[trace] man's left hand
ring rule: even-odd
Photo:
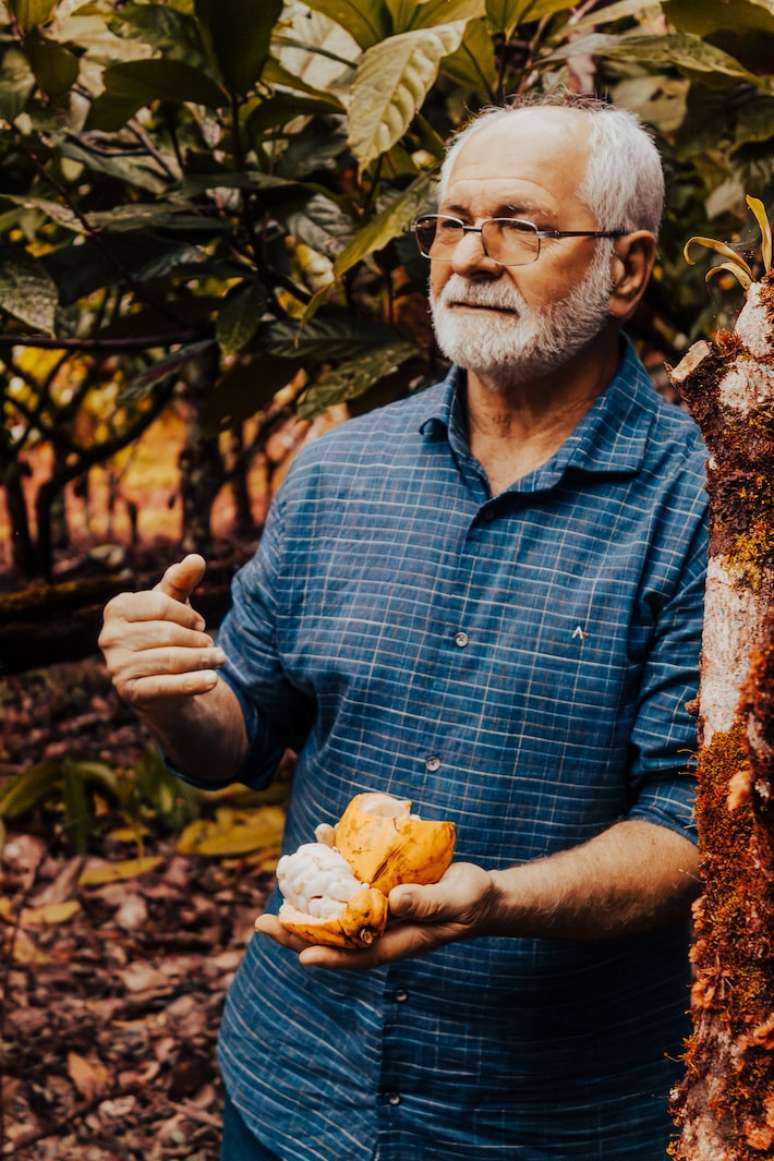
[[[275,915],[264,914],[255,921],[255,930],[300,953],[299,961],[302,965],[338,969],[364,969],[427,952],[450,941],[487,934],[488,923],[494,906],[495,888],[490,873],[475,864],[461,862],[452,864],[438,883],[424,886],[407,884],[393,888],[389,896],[389,918],[386,930],[371,947],[364,949],[342,949],[307,943],[284,928]]]

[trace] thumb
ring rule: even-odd
[[[160,591],[182,603],[187,603],[191,593],[201,580],[206,568],[206,562],[200,554],[188,554],[184,559],[169,566],[166,570],[161,580],[154,586],[154,590]]]
[[[389,911],[401,919],[407,919],[423,922],[441,921],[449,917],[449,904],[448,893],[437,884],[425,886],[412,884],[407,886],[398,886],[391,891],[389,897]]]

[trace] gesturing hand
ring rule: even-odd
[[[346,970],[370,968],[425,952],[452,941],[486,934],[494,903],[494,884],[488,872],[475,864],[460,862],[451,865],[438,883],[425,886],[406,884],[393,888],[389,896],[390,918],[385,932],[370,948],[349,950],[308,944],[284,928],[275,915],[263,914],[254,922],[256,931],[299,953],[299,961],[302,965]]]

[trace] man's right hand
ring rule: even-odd
[[[103,627],[97,642],[104,655],[110,676],[119,695],[139,711],[153,712],[213,689],[218,680],[215,668],[223,664],[225,655],[204,631],[205,620],[190,607],[189,596],[203,576],[206,566],[204,558],[197,554],[189,554],[181,561],[170,566],[152,590],[117,594],[105,606]]]

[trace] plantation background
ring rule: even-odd
[[[0,707],[0,816],[4,885],[0,908],[5,955],[2,1039],[6,1056],[0,1153],[18,1158],[215,1157],[221,1096],[212,1050],[220,1003],[269,886],[279,846],[292,753],[272,790],[259,795],[236,785],[210,795],[188,789],[168,774],[138,722],[113,692],[96,649],[102,607],[114,592],[152,586],[170,561],[196,549],[209,563],[194,600],[213,629],[227,609],[229,578],[255,550],[268,504],[296,448],[338,422],[436,381],[445,371],[433,341],[425,295],[427,268],[407,230],[416,213],[430,206],[445,139],[476,109],[526,91],[594,91],[639,114],[656,135],[667,175],[667,204],[656,274],[629,329],[659,389],[668,394],[664,365],[735,316],[741,293],[729,274],[704,282],[706,267],[687,267],[681,249],[691,234],[724,238],[760,269],[745,192],[774,206],[774,0],[679,0],[568,4],[558,0],[172,0],[168,3],[14,1],[0,5]]]

